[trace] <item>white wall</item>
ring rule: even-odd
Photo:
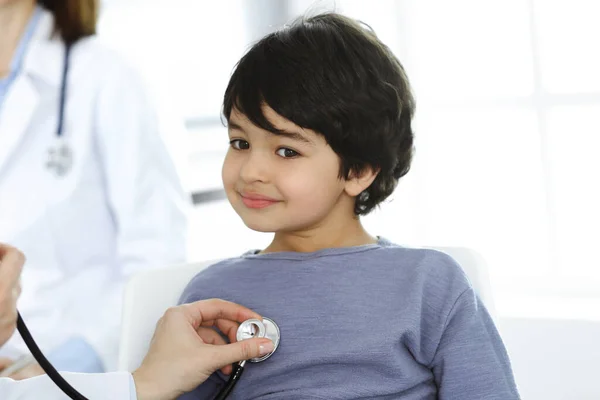
[[[500,318],[499,327],[513,364],[513,368],[522,399],[527,400],[600,400],[600,346],[597,342],[600,338],[600,321],[569,320],[563,319]]]

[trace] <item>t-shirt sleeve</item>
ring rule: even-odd
[[[459,399],[464,400],[511,400],[520,398],[517,390],[509,360],[505,347],[490,315],[471,287],[468,287],[458,296],[446,318],[441,337],[430,367],[433,371],[438,390],[438,399],[443,400]]]
[[[202,288],[203,274],[206,271],[201,271],[191,279],[184,289],[178,300],[178,305],[191,303],[196,301],[203,300],[210,298],[210,296],[206,297],[206,293],[202,293],[201,286]]]

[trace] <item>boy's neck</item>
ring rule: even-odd
[[[370,235],[364,228],[359,218],[355,218],[342,225],[334,226],[331,224],[300,232],[277,232],[271,244],[260,253],[287,252],[312,252],[329,248],[340,248],[357,246],[377,243],[377,238]]]

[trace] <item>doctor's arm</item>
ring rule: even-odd
[[[217,369],[226,367],[235,362],[264,355],[273,350],[273,344],[269,339],[259,338],[228,344],[210,328],[214,326],[224,332],[236,330],[238,323],[250,318],[262,318],[257,313],[236,304],[217,299],[210,299],[180,306],[169,309],[159,321],[148,352],[140,367],[131,375],[125,371],[105,374],[80,374],[66,373],[62,376],[81,393],[95,400],[124,399],[128,397],[132,400],[171,400],[191,390],[200,384]],[[45,400],[61,400],[66,398],[46,375],[17,382],[7,378],[0,378],[0,392],[3,400],[30,399],[38,399],[42,395]]]

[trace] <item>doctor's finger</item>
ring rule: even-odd
[[[25,260],[25,256],[18,250],[9,246],[4,245],[0,245],[0,291],[6,291],[18,285],[21,273]]]
[[[212,346],[213,356],[208,358],[210,360],[215,363],[215,368],[221,368],[239,361],[246,360],[266,355],[274,350],[274,344],[270,339],[264,338],[254,338],[222,346]]]
[[[7,244],[3,243],[0,242],[0,260],[2,260],[2,257],[8,252],[15,250],[15,248]]]
[[[210,328],[200,328],[196,331],[204,343],[214,345],[222,345],[227,344],[226,340],[216,331]]]
[[[216,331],[214,329],[201,327],[197,331],[199,335],[205,343],[212,345],[224,345],[228,344],[226,340]],[[220,369],[222,372],[227,375],[231,374],[232,370],[232,365],[228,365]]]
[[[203,342],[209,345],[225,345],[229,343],[225,340],[220,333],[210,328],[206,328],[202,327],[197,330],[198,334],[201,338]],[[225,374],[230,374],[232,370],[231,364],[220,369]]]
[[[11,256],[19,258],[24,262],[25,258],[22,252],[20,251],[16,248],[6,244],[2,243],[0,243],[0,261],[4,261],[5,257]]]
[[[218,319],[216,320],[203,322],[201,326],[208,327],[215,327],[229,338],[230,340],[235,341],[237,330],[240,325],[238,322],[224,319]]]
[[[0,372],[4,369],[8,367],[13,364],[14,361],[13,360],[8,358],[0,357]]]
[[[225,319],[233,321],[242,322],[248,319],[254,318],[263,319],[260,315],[249,309],[240,305],[227,301],[219,299],[211,299],[207,300],[202,300],[184,305],[186,312],[193,320],[197,327],[205,321],[211,321],[221,319]]]
[[[240,325],[239,323],[233,321],[225,320],[221,319],[216,321],[216,326],[223,334],[227,336],[230,342],[233,343],[237,341],[237,331]]]

